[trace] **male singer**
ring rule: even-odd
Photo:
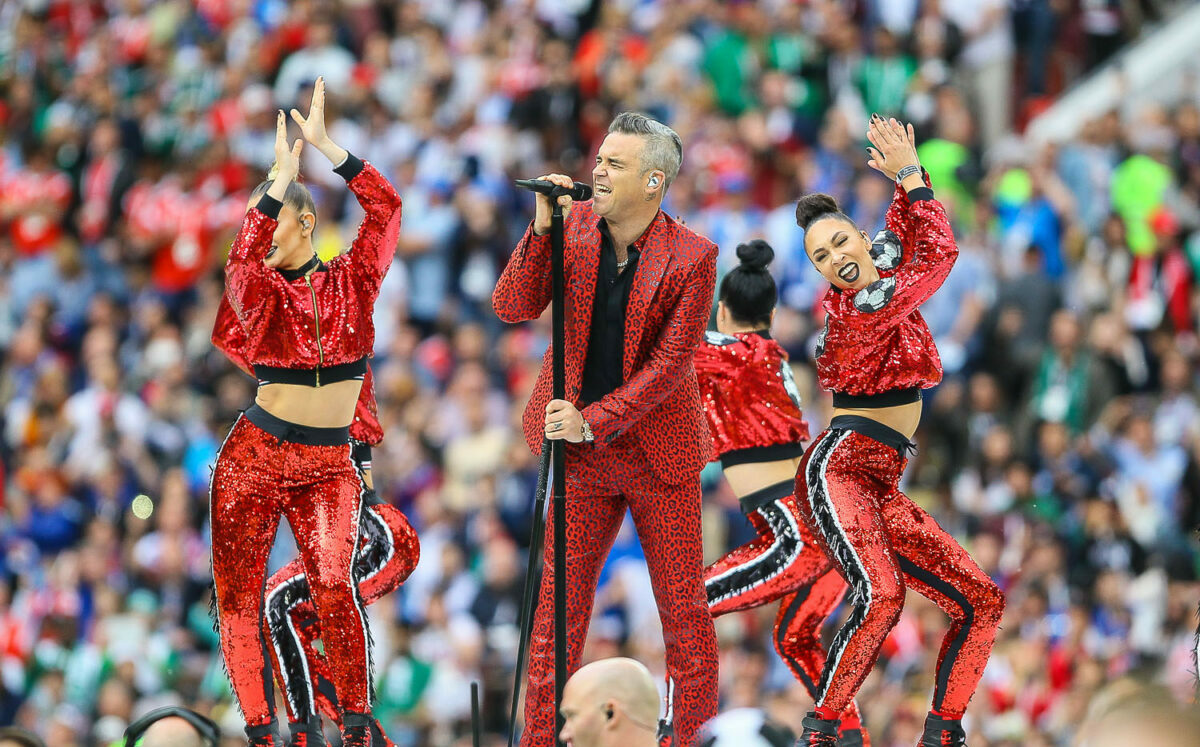
[[[703,417],[692,359],[709,317],[715,281],[716,246],[672,219],[661,210],[662,197],[681,167],[681,138],[668,127],[641,114],[625,112],[614,119],[596,157],[593,174],[594,200],[574,205],[565,219],[566,400],[551,400],[551,354],[548,350],[523,418],[529,448],[539,452],[543,438],[567,440],[566,574],[569,671],[578,669],[599,574],[628,506],[645,554],[664,632],[668,673],[666,715],[659,727],[666,744],[691,745],[700,726],[716,714],[718,652],[702,580],[700,469],[712,458],[711,440]],[[551,301],[551,198],[538,194],[534,221],[518,244],[494,291],[493,304],[499,317],[509,323],[537,319]],[[554,743],[552,527],[546,527],[545,566],[531,642],[523,747],[547,747]],[[542,178],[570,188],[570,177],[554,174]],[[566,213],[572,198],[559,197]]]

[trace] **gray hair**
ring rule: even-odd
[[[641,156],[641,160],[644,171],[661,170],[665,175],[664,193],[677,176],[682,162],[682,142],[680,136],[669,127],[641,113],[635,112],[623,112],[614,118],[608,130],[609,134],[614,133],[636,135],[644,138],[645,143]]]

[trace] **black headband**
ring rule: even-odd
[[[126,730],[124,736],[124,747],[135,747],[136,743],[140,739],[153,723],[168,717],[178,717],[184,719],[196,729],[205,744],[209,747],[217,747],[220,739],[220,731],[216,723],[207,717],[179,706],[169,706],[153,710],[130,725]]]

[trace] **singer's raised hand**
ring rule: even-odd
[[[535,216],[533,224],[534,233],[538,235],[546,235],[550,231],[553,208],[553,197],[537,192]],[[539,177],[539,179],[550,181],[557,185],[566,189],[571,189],[575,182],[568,176],[561,174],[550,174]],[[573,200],[568,194],[557,198],[559,204],[563,206],[564,219],[569,213]]]

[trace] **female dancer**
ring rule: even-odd
[[[736,249],[741,264],[724,277],[718,291],[717,332],[708,332],[694,359],[707,420],[727,479],[759,537],[727,554],[704,571],[710,611],[714,617],[782,600],[776,618],[773,638],[778,654],[813,697],[826,658],[819,639],[820,627],[847,587],[802,523],[794,490],[796,472],[809,435],[787,354],[769,334],[778,297],[775,282],[767,268],[774,256],[771,246],[758,239]],[[841,715],[839,747],[869,747],[870,743],[856,704],[852,700]]]
[[[289,149],[283,112],[278,116],[275,172],[257,188],[226,265],[226,294],[244,336],[243,352],[260,382],[255,404],[236,421],[219,453],[210,490],[214,585],[222,652],[252,745],[278,745],[266,642],[262,630],[267,559],[281,514],[288,516],[319,620],[331,680],[342,710],[342,740],[348,747],[370,746],[371,666],[367,622],[353,574],[362,492],[351,454],[349,433],[374,339],[371,311],[397,242],[401,211],[399,194],[376,170],[331,142],[323,122],[324,82],[318,78],[308,119],[292,112],[307,141],[328,157],[360,202],[366,215],[350,252],[324,265],[315,255],[311,239],[316,219],[312,198],[297,180],[302,140]]]
[[[924,747],[966,745],[960,721],[986,664],[1004,605],[1003,594],[955,540],[897,487],[921,412],[921,391],[941,380],[940,359],[918,307],[942,284],[958,253],[945,211],[921,175],[912,128],[874,116],[867,137],[874,146],[868,165],[898,182],[886,221],[887,229],[870,242],[828,195],[807,195],[798,202],[797,217],[809,258],[832,286],[823,301],[827,321],[818,343],[816,364],[821,386],[833,391],[834,418],[806,451],[795,483],[804,522],[851,586],[855,608],[833,642],[817,689],[816,708],[804,721],[801,745],[835,745],[840,717],[875,662],[884,639],[899,618],[908,586],[931,599],[953,618],[939,655],[933,701],[921,743]]]
[[[272,664],[282,686],[290,724],[291,740],[288,747],[312,747],[325,744],[322,733],[320,713],[341,726],[341,713],[328,664],[314,644],[321,635],[320,621],[314,606],[303,564],[297,558],[271,576],[267,584],[264,632],[270,639]],[[379,498],[374,488],[371,472],[372,446],[383,438],[374,410],[373,388],[369,367],[354,422],[350,426],[352,456],[363,489],[363,508],[359,523],[360,542],[354,563],[354,574],[363,604],[369,605],[398,588],[416,566],[419,556],[419,543],[416,533],[400,510]],[[371,719],[370,726],[374,747],[394,747],[377,720]]]
[[[267,583],[264,634],[270,641],[269,651],[274,672],[283,689],[291,736],[288,747],[311,747],[324,744],[320,712],[341,726],[341,715],[324,656],[315,649],[315,640],[320,637],[320,628],[302,561],[296,559],[272,575]],[[372,375],[368,365],[350,429],[351,455],[362,486],[364,506],[359,521],[360,542],[353,566],[359,594],[366,606],[398,588],[414,569],[419,559],[419,543],[416,533],[401,510],[381,500],[372,486],[371,448],[382,440],[382,429],[378,421]],[[244,334],[227,298],[222,297],[212,342],[237,366],[253,377],[253,368],[243,353]],[[393,747],[378,721],[373,719],[370,726],[375,747]]]

